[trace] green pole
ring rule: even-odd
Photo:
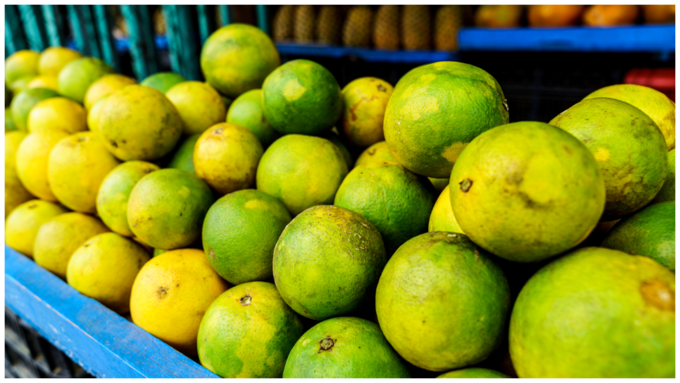
[[[48,40],[51,47],[52,46],[64,46],[66,43],[66,39],[64,35],[63,20],[55,5],[41,4]]]
[[[219,5],[219,10],[222,22],[221,26],[225,26],[231,24],[232,20],[231,17],[231,13],[230,6],[228,5]]]
[[[215,30],[215,19],[214,14],[209,10],[214,10],[214,7],[211,5],[197,5],[198,20],[199,28],[199,33],[202,46],[203,45],[212,32]]]
[[[98,4],[94,6],[95,22],[98,34],[101,51],[103,60],[110,64],[117,72],[121,72],[119,57],[115,47],[111,30],[112,30],[111,25],[105,5]]]
[[[153,27],[147,5],[121,5],[121,10],[127,24],[130,52],[133,63],[133,69],[139,82],[148,76],[157,72],[156,52]]]
[[[28,44],[23,30],[21,26],[21,22],[16,5],[5,5],[5,51],[6,57],[20,50],[28,49]]]
[[[85,37],[86,35],[87,43],[90,47],[90,56],[92,56],[101,59],[102,57],[97,41],[96,29],[92,12],[90,5],[78,5],[81,17],[81,25],[84,31]],[[108,35],[110,32],[107,32]]]
[[[90,46],[84,37],[84,33],[82,27],[82,22],[80,14],[78,10],[75,5],[67,5],[68,18],[73,32],[73,36],[76,47],[83,55],[87,56],[91,56]]]
[[[43,50],[47,47],[47,35],[45,31],[45,27],[41,13],[38,5],[20,4],[18,7],[21,19],[30,48],[39,52]]]
[[[270,35],[269,20],[269,7],[266,5],[256,5],[258,24],[259,28],[267,34]]]
[[[172,70],[190,80],[201,80],[201,73],[199,65],[200,57],[199,37],[195,33],[196,27],[191,15],[191,9],[185,5],[163,5],[163,9],[166,19],[166,27],[169,44],[170,61]]]

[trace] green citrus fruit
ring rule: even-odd
[[[23,185],[18,177],[16,165],[16,153],[21,143],[27,135],[25,132],[14,131],[5,133],[5,220],[11,211],[21,204],[34,198]]]
[[[618,222],[605,237],[602,243],[602,247],[618,250],[629,254],[646,256],[651,258],[675,272],[675,201],[670,201],[650,205]]]
[[[353,168],[354,164],[354,160],[350,152],[340,136],[332,130],[330,132],[320,136],[332,142],[340,151],[347,166],[348,170]]]
[[[667,151],[663,136],[653,121],[640,110],[624,102],[607,98],[593,98],[579,102],[553,119],[550,124],[566,131],[580,140],[589,149],[596,159],[605,182],[606,190],[606,202],[603,220],[611,220],[620,218],[644,206],[652,200],[663,186],[667,172]]]
[[[139,180],[133,188],[128,201],[128,222],[134,235],[149,246],[166,250],[186,247],[199,238],[204,217],[214,200],[213,194],[208,185],[194,174],[178,169],[162,169],[151,173]]]
[[[118,74],[107,74],[94,81],[88,88],[85,95],[83,104],[88,111],[100,100],[106,97],[112,93],[129,85],[138,84],[133,78]]]
[[[435,191],[429,180],[422,176],[416,175],[394,161],[363,165],[355,168],[346,176],[336,195],[334,204],[361,214],[376,226],[383,238],[387,254],[392,254],[406,241],[427,231],[428,220],[435,201]]]
[[[202,319],[198,334],[198,353],[201,364],[209,370],[224,378],[281,378],[289,352],[304,331],[302,322],[296,313],[287,306],[272,283],[262,282],[249,282],[234,287],[221,294],[209,307]]]
[[[256,181],[257,189],[269,194],[282,201],[292,215],[296,215],[309,207],[322,204],[332,204],[337,190],[348,171],[347,166],[339,149],[331,142],[323,138],[299,135],[287,135],[274,142],[264,153],[258,165]]]
[[[186,81],[188,80],[179,74],[171,72],[160,72],[147,77],[142,81],[141,81],[140,85],[147,86],[155,89],[163,93],[165,93],[174,86],[182,82]]]
[[[5,222],[5,243],[10,247],[23,254],[32,258],[33,254],[35,239],[41,225],[59,215],[68,212],[63,207],[51,202],[40,200],[30,200],[18,206],[10,213]]]
[[[28,85],[35,77],[31,75],[26,75],[28,76],[23,76],[8,85],[13,94],[16,95],[25,90],[28,89]]]
[[[254,187],[258,164],[263,154],[263,148],[256,136],[249,130],[239,125],[227,123],[220,123],[213,126],[201,134],[195,146],[193,160],[196,174],[221,195],[227,194],[235,191]]]
[[[18,130],[13,120],[11,109],[10,107],[6,107],[5,110],[5,132],[17,131]]]
[[[69,260],[75,251],[88,240],[96,235],[109,232],[108,228],[98,219],[82,213],[73,212],[59,215],[40,226],[35,238],[33,257],[36,263],[51,272],[62,278],[66,278],[66,273]]]
[[[618,251],[592,247],[577,250],[550,263],[533,276],[522,289],[513,309],[510,325],[510,348],[513,364],[520,378],[671,378],[675,376],[675,277],[673,273],[649,258],[629,255]]]
[[[340,317],[326,320],[317,324],[302,335],[290,352],[283,374],[283,378],[339,378],[343,379],[358,378],[410,378],[409,372],[400,358],[387,341],[381,331],[379,326],[372,322],[363,319],[350,317]]]
[[[254,89],[244,93],[234,100],[229,109],[226,118],[227,122],[245,127],[255,134],[265,149],[281,136],[277,131],[273,129],[264,114],[264,110],[262,98],[262,89]]]
[[[428,231],[431,232],[441,231],[459,233],[464,234],[464,232],[458,223],[455,216],[451,205],[450,190],[449,186],[446,186],[437,199],[431,212],[428,225]]]
[[[488,357],[492,351],[498,347],[503,337],[511,304],[508,283],[500,268],[492,262],[489,255],[475,245],[464,235],[445,232],[434,232],[420,235],[406,242],[389,260],[380,278],[376,294],[376,308],[380,326],[387,339],[399,354],[411,364],[432,371],[445,371],[478,363]]]
[[[49,156],[51,151],[56,144],[69,135],[62,131],[57,131],[47,130],[37,133],[32,133],[25,137],[17,149],[16,156],[16,166],[17,174],[23,186],[33,195],[41,199],[56,202],[57,199],[52,190],[48,180],[48,170]]]
[[[341,116],[343,108],[343,100],[340,88],[335,78],[327,69],[312,61],[299,59],[290,61],[274,70],[265,80],[262,88],[263,96],[264,114],[273,128],[283,134],[305,134],[312,135],[322,133],[332,128]]]
[[[364,77],[352,81],[341,90],[344,102],[344,111],[342,117],[342,129],[343,133],[353,145],[360,147],[367,147],[384,140],[383,124],[386,106],[394,88],[386,81],[373,77]]]
[[[371,162],[397,162],[396,158],[392,154],[386,142],[382,141],[372,145],[361,153],[361,154],[357,159],[354,166],[356,167],[367,164]]]
[[[12,119],[18,130],[27,131],[28,119],[29,114],[33,107],[41,101],[50,98],[59,96],[59,94],[52,90],[41,88],[35,88],[31,89],[28,89],[18,93],[13,99],[10,107],[12,110]]]
[[[157,159],[170,152],[180,138],[183,130],[183,124],[179,113],[172,103],[160,92],[152,88],[139,85],[130,85],[113,93],[107,97],[100,111],[97,123],[99,131],[108,150],[118,158],[125,161],[134,160],[152,160]]]
[[[668,171],[663,185],[661,189],[652,201],[652,203],[664,202],[669,201],[675,201],[675,149],[673,149],[667,153],[668,163]]]
[[[496,255],[516,262],[531,262],[545,259],[570,249],[584,240],[596,226],[602,214],[605,202],[605,185],[596,160],[584,145],[573,136],[558,128],[539,122],[519,122],[501,126],[485,132],[470,143],[457,160],[450,178],[450,192],[453,211],[460,226],[473,242]]]
[[[70,99],[62,97],[53,97],[38,102],[31,110],[28,115],[27,122],[27,130],[32,133],[50,129],[55,130],[60,130],[66,133],[71,134],[87,130],[87,114],[85,110],[81,105]]]
[[[193,173],[195,173],[193,158],[195,146],[201,134],[196,134],[186,138],[181,144],[173,156],[167,167],[172,168],[184,170]]]
[[[209,84],[226,96],[234,98],[249,90],[260,88],[265,79],[280,63],[279,54],[274,44],[267,34],[255,27],[247,24],[234,23],[223,27],[212,33],[205,42],[201,51],[200,64],[206,79]]]
[[[453,165],[467,144],[480,134],[496,126],[508,123],[507,103],[501,87],[493,77],[483,70],[472,65],[456,62],[440,62],[421,66],[410,71],[399,80],[389,101],[385,112],[384,129],[385,138],[393,154],[400,163],[413,172],[430,177],[441,178],[450,176]]]
[[[93,57],[84,57],[70,62],[63,67],[58,76],[58,83],[59,93],[64,96],[68,97],[80,103],[84,102],[87,90],[98,79],[105,75],[116,73],[113,68],[103,61]]]
[[[46,49],[40,54],[38,65],[38,72],[42,75],[58,76],[60,71],[69,63],[83,57],[79,52],[63,47],[54,46]]]
[[[509,376],[500,372],[493,370],[482,368],[467,368],[465,369],[457,370],[446,373],[438,376],[437,378],[457,378],[462,379],[481,378],[485,379],[502,378],[510,378]]]
[[[280,237],[274,250],[273,273],[277,288],[288,305],[301,315],[314,320],[321,320],[349,313],[359,307],[368,295],[372,294],[386,260],[386,256],[383,242],[378,231],[372,223],[357,213],[335,206],[315,206],[303,212],[287,225]]]
[[[129,227],[127,214],[129,198],[133,188],[141,178],[152,172],[159,170],[159,167],[151,163],[140,161],[129,161],[119,165],[108,173],[103,180],[97,194],[96,203],[96,209],[99,216],[106,225],[113,231],[119,234],[130,237],[134,234]]]
[[[167,97],[177,109],[181,117],[184,124],[184,134],[189,135],[201,133],[214,125],[225,121],[226,113],[226,109],[223,101],[218,92],[209,85],[205,83],[197,81],[185,81],[174,86],[165,93]]]
[[[5,74],[7,82],[11,83],[20,78],[28,76],[34,77],[38,75],[38,65],[40,57],[40,53],[30,50],[22,50],[17,52],[16,52],[8,57],[5,62]]]

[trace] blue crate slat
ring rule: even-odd
[[[268,35],[270,34],[269,11],[269,5],[256,5],[257,19],[258,23],[258,27],[262,30]]]
[[[201,80],[201,71],[199,66],[200,48],[200,38],[196,34],[195,22],[192,18],[189,6],[185,5],[163,5],[163,10],[166,20],[166,25],[167,37],[169,45],[170,61],[172,71],[180,74],[190,80]]]
[[[95,22],[101,51],[103,60],[113,67],[117,73],[121,71],[120,61],[118,53],[115,48],[113,37],[111,33],[112,27],[105,5],[98,4],[100,5],[93,5],[93,9],[95,16]]]
[[[5,51],[6,57],[18,51],[26,49],[29,47],[21,24],[21,20],[19,16],[18,10],[16,5],[5,5]]]
[[[57,10],[57,5],[42,4],[41,6],[43,14],[47,35],[48,41],[50,46],[64,46],[66,43],[66,37],[64,31],[62,14]]]
[[[457,61],[460,57],[454,52],[424,51],[392,51],[363,48],[342,47],[312,44],[300,44],[278,43],[276,45],[280,55],[340,58],[350,56],[355,56],[369,62],[420,64],[441,61]]]
[[[45,24],[43,20],[43,16],[39,5],[19,4],[18,7],[21,19],[28,42],[29,45],[32,50],[41,51],[45,49],[48,45],[47,36],[45,29]]]
[[[157,58],[154,41],[153,37],[154,33],[147,5],[121,5],[121,11],[125,19],[128,30],[130,53],[132,57],[134,74],[139,81],[158,71]]]
[[[527,28],[503,29],[464,28],[459,33],[459,44],[460,50],[526,51],[569,51],[592,52],[671,52],[675,51],[675,25],[641,25],[639,26],[604,28],[586,27],[558,28]]]
[[[42,335],[90,373],[98,377],[127,378],[219,378],[217,376],[190,359],[97,302],[80,294],[60,279],[39,266],[26,257],[5,246],[5,304],[25,320]]]

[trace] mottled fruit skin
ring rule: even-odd
[[[493,77],[483,70],[474,66],[457,62],[440,62],[421,66],[410,71],[399,80],[389,101],[385,112],[384,129],[385,138],[393,155],[404,166],[415,173],[436,178],[448,177],[456,160],[467,144],[480,134],[494,127],[508,123],[508,109],[504,94],[499,84]]]
[[[133,188],[141,178],[152,172],[161,169],[156,165],[151,163],[140,161],[130,161],[119,165],[114,169],[108,173],[100,185],[96,201],[96,209],[97,213],[104,223],[113,231],[124,236],[132,237],[133,234],[128,223],[128,201]]]
[[[17,149],[16,156],[16,165],[17,175],[21,181],[22,185],[33,195],[43,200],[56,202],[57,198],[52,191],[48,181],[48,169],[49,155],[54,146],[63,139],[68,137],[67,133],[60,131],[44,131],[37,133],[32,133],[25,137]]]
[[[184,126],[184,134],[189,135],[201,133],[214,125],[224,121],[226,116],[226,107],[219,93],[209,85],[205,83],[197,81],[188,81],[177,84],[165,93],[167,97],[177,109],[182,119]]]
[[[188,356],[197,356],[197,338],[202,318],[213,301],[229,287],[210,266],[202,250],[190,249],[177,249],[154,257],[143,266],[134,282],[130,298],[130,313],[133,322],[144,330]]]
[[[670,201],[650,205],[618,222],[607,234],[602,243],[602,247],[618,250],[630,254],[650,257],[672,271],[675,272],[675,201]]]
[[[372,77],[364,77],[352,81],[341,90],[344,102],[344,109],[342,117],[342,132],[352,144],[358,147],[367,147],[381,141],[384,141],[383,124],[386,106],[394,88],[384,80]]]
[[[274,250],[273,269],[275,283],[281,295],[288,305],[301,315],[314,320],[322,320],[351,312],[360,306],[369,294],[373,294],[374,289],[386,261],[384,244],[378,231],[372,223],[357,213],[338,207],[325,205],[312,207],[299,215],[288,224],[279,239]]]
[[[513,309],[510,325],[510,349],[513,365],[520,378],[673,378],[675,374],[675,277],[673,273],[649,258],[629,255],[618,251],[600,248],[583,248],[566,255],[544,267],[529,280],[520,293]]]
[[[82,57],[82,54],[74,50],[62,47],[49,47],[40,54],[38,65],[38,70],[41,75],[57,76],[63,67],[69,63]]]
[[[51,150],[48,165],[48,179],[52,192],[63,205],[75,211],[86,213],[96,213],[96,202],[99,189],[102,182],[109,172],[119,165],[119,161],[108,152],[103,144],[99,135],[94,132],[87,131],[74,134],[62,140]]]
[[[487,358],[492,351],[498,347],[504,334],[511,302],[508,283],[501,269],[491,261],[490,256],[476,246],[464,235],[446,232],[434,232],[420,235],[406,242],[389,260],[380,278],[376,294],[376,310],[380,326],[388,341],[402,357],[415,366],[432,371],[445,371],[475,364]]]
[[[245,24],[235,23],[223,27],[214,32],[205,42],[201,51],[200,64],[204,75],[208,83],[227,97],[235,98],[247,91],[261,87],[264,80],[272,71],[280,65],[280,59],[279,54],[272,40],[261,29]]]
[[[85,214],[73,212],[59,215],[42,225],[40,227],[35,238],[34,247],[34,259],[37,264],[61,278],[66,278],[67,267],[70,259],[73,254],[77,249],[91,238],[99,234],[109,232],[108,228],[98,219]]]
[[[480,378],[484,379],[503,378],[509,378],[511,377],[500,372],[488,369],[482,368],[468,368],[464,369],[453,371],[437,376],[437,378],[454,378],[463,379]]]
[[[134,235],[149,246],[167,250],[185,247],[200,237],[204,217],[214,200],[214,196],[208,185],[194,174],[178,169],[160,169],[142,178],[133,188],[128,201],[128,223]]]
[[[378,325],[364,319],[349,317],[342,317],[329,319],[317,324],[306,332],[297,342],[288,356],[283,374],[283,378],[410,378],[409,372],[398,355],[386,340]]]
[[[58,84],[59,94],[70,98],[82,104],[84,101],[87,90],[95,81],[105,75],[115,73],[114,69],[103,61],[93,57],[84,57],[70,62],[63,67],[58,76]]]
[[[272,196],[257,190],[248,189],[238,191],[222,197],[213,204],[205,217],[202,234],[204,250],[212,267],[226,280],[235,285],[247,282],[269,280],[273,277],[272,264],[274,248],[281,233],[292,218],[283,204]]]
[[[14,131],[5,133],[5,220],[11,211],[21,204],[34,198],[22,184],[18,176],[16,166],[16,153],[20,144],[27,135],[25,132]]]
[[[465,234],[457,221],[452,208],[450,194],[450,187],[446,186],[436,201],[430,215],[428,226],[428,232],[442,231]]]
[[[261,89],[254,89],[244,93],[234,100],[230,106],[226,118],[226,122],[239,125],[245,127],[255,134],[264,148],[270,145],[281,136],[276,130],[274,130],[264,114],[264,109]]]
[[[239,125],[227,123],[221,123],[212,126],[201,135],[197,142],[194,150],[193,161],[196,174],[221,195],[227,194],[235,191],[254,187],[258,164],[263,154],[263,148],[256,136],[249,130]]]
[[[118,74],[109,74],[101,77],[91,84],[88,88],[83,103],[86,109],[89,110],[100,100],[106,97],[112,93],[129,85],[138,83],[132,78]]]
[[[195,174],[195,171],[193,159],[194,151],[196,143],[202,134],[196,134],[186,138],[179,146],[177,150],[174,154],[167,167],[172,168],[184,170]]]
[[[426,232],[430,213],[434,205],[436,195],[433,187],[427,178],[413,173],[397,163],[391,162],[383,162],[359,166],[352,170],[344,180],[337,192],[334,204],[360,214],[374,224],[379,231],[384,241],[387,254],[391,255],[406,241],[418,235]]]
[[[669,151],[667,156],[668,160],[668,171],[663,185],[661,189],[652,201],[652,203],[655,203],[671,201],[675,201],[675,148],[674,150]]]
[[[32,133],[48,130],[59,130],[69,134],[87,130],[87,113],[81,105],[72,100],[62,97],[52,97],[39,102],[33,107],[29,113],[27,121],[27,130]]]
[[[177,110],[164,94],[152,88],[140,85],[130,85],[113,93],[106,98],[98,117],[98,127],[107,149],[115,156],[123,161],[136,160],[152,160],[160,158],[171,151],[181,136],[183,129],[183,123]]]
[[[33,254],[35,238],[41,225],[59,215],[68,211],[62,207],[54,203],[36,199],[23,203],[18,206],[10,213],[5,222],[5,241],[6,245],[23,254],[31,258]]]
[[[264,153],[259,163],[256,178],[257,189],[273,196],[281,201],[293,216],[312,206],[333,203],[336,192],[348,172],[347,165],[338,147],[328,140],[317,137],[298,135],[286,135],[273,143]]]
[[[176,73],[170,72],[161,72],[149,76],[142,81],[139,85],[147,86],[155,89],[163,93],[165,93],[174,86],[182,82],[188,81],[187,79],[180,75]]]
[[[35,88],[22,91],[15,95],[10,105],[12,113],[12,119],[17,129],[21,131],[28,131],[28,116],[33,107],[41,101],[50,98],[59,97],[58,93],[52,90],[41,88]]]
[[[635,107],[625,102],[607,98],[593,98],[579,102],[553,119],[550,124],[566,131],[580,140],[591,152],[597,161],[606,186],[606,202],[603,220],[607,221],[620,218],[637,210],[649,203],[662,188],[667,172],[667,150],[663,136],[652,119]]]
[[[312,61],[299,59],[290,61],[274,70],[266,79],[262,87],[264,111],[265,116],[275,130],[283,134],[302,134],[313,135],[320,134],[332,128],[341,116],[343,108],[343,100],[340,88],[335,78],[327,69]]]
[[[283,300],[273,284],[266,282],[249,282],[235,287],[224,292],[211,304],[202,320],[198,334],[198,355],[202,365],[223,378],[281,378],[289,352],[304,331],[303,325],[299,317]]]
[[[354,165],[356,167],[367,164],[373,162],[397,162],[396,158],[392,154],[386,142],[382,141],[372,145],[361,153],[357,159]]]
[[[132,286],[139,271],[150,258],[144,248],[133,241],[115,233],[103,233],[93,237],[77,249],[72,255],[67,268],[66,277],[69,285],[84,295],[94,299],[120,314],[128,313],[130,306],[130,298]]]
[[[604,210],[605,198],[605,185],[596,160],[586,147],[574,137],[562,130],[541,122],[519,122],[501,126],[483,133],[470,143],[458,159],[450,178],[450,193],[453,212],[460,226],[473,242],[488,251],[503,258],[518,262],[533,262],[545,259],[570,249],[584,240],[596,226]]]

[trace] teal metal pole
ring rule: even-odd
[[[214,5],[197,5],[198,20],[199,28],[199,33],[202,46],[203,45],[212,32],[215,30],[216,26],[214,10]]]
[[[97,41],[97,36],[96,29],[92,12],[90,5],[78,5],[81,17],[81,27],[83,28],[85,37],[87,42],[90,47],[90,54],[88,55],[101,59],[102,57]],[[107,32],[108,35],[111,32]]]
[[[221,26],[225,26],[231,24],[232,22],[231,14],[231,10],[229,5],[219,5],[219,10],[222,22]]]
[[[30,48],[39,52],[43,50],[47,47],[47,35],[45,31],[45,27],[41,13],[38,5],[19,4],[18,7],[21,19],[28,42]]]
[[[45,24],[49,46],[64,46],[66,43],[66,38],[64,32],[62,15],[58,11],[55,5],[42,4],[41,6]]]
[[[90,44],[87,42],[83,33],[81,17],[78,10],[75,5],[67,5],[68,18],[73,32],[73,36],[76,47],[83,55],[88,56],[90,55]]]
[[[117,72],[121,71],[119,55],[115,48],[113,37],[111,31],[112,30],[105,4],[104,5],[99,4],[94,6],[95,22],[97,29],[99,39],[99,43],[103,60],[110,64]]]
[[[269,20],[269,5],[256,5],[257,16],[258,24],[259,28],[267,34],[270,35]]]
[[[199,38],[195,33],[195,23],[192,18],[189,6],[183,5],[163,5],[163,9],[166,19],[166,27],[169,44],[170,61],[172,70],[190,80],[201,80],[201,71],[199,66],[200,58],[200,53]]]
[[[133,63],[133,69],[139,82],[148,76],[157,72],[156,52],[153,27],[147,5],[121,5],[121,10],[127,24],[130,51]]]
[[[28,43],[21,25],[21,21],[19,15],[16,5],[5,5],[5,51],[6,57],[20,50],[28,49]]]

